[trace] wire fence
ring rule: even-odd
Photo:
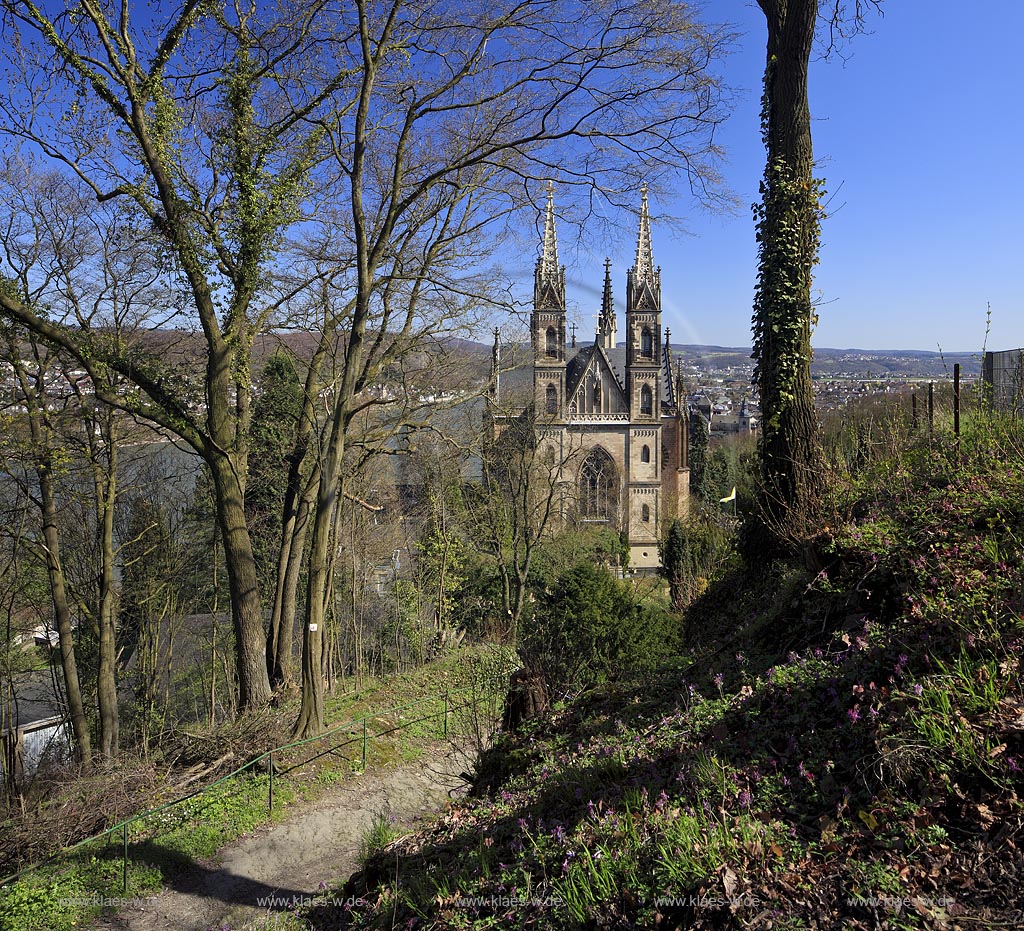
[[[131,850],[131,826],[200,797],[248,772],[266,771],[268,778],[267,807],[269,817],[274,811],[275,783],[297,768],[303,767],[327,754],[335,754],[355,745],[359,747],[360,766],[365,771],[368,751],[372,741],[398,733],[419,724],[438,719],[442,720],[441,737],[454,736],[453,725],[465,723],[479,729],[484,715],[487,729],[493,730],[498,716],[497,702],[507,684],[507,676],[494,676],[454,690],[449,690],[344,722],[316,736],[291,741],[263,752],[215,781],[154,808],[141,811],[104,830],[64,848],[45,860],[28,866],[0,880],[1,888],[47,866],[53,865],[83,847],[120,835],[122,865],[122,889],[127,893]],[[285,752],[317,743],[327,744],[324,748],[298,762],[293,762],[285,769],[277,768]],[[440,706],[412,719],[388,722],[389,726],[382,730],[371,728],[372,723],[431,703]],[[460,703],[454,699],[469,691],[469,700]],[[341,733],[347,738],[337,744],[332,741]],[[458,716],[465,711],[472,712],[468,719]],[[158,831],[145,839],[160,839]],[[477,729],[476,737],[485,736]]]

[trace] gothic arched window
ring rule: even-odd
[[[546,355],[549,357],[557,357],[557,334],[554,327],[548,327],[546,331]]]
[[[595,448],[581,466],[579,475],[580,515],[584,520],[614,522],[616,518],[618,503],[618,478],[614,463],[609,455],[602,448]]]
[[[548,414],[556,414],[558,410],[558,393],[555,384],[548,384],[545,393],[545,409]]]
[[[646,523],[650,521],[650,508],[647,504],[643,504],[641,511],[641,520]]]
[[[651,415],[653,412],[653,395],[650,386],[643,384],[640,394],[640,411],[642,415]]]
[[[649,463],[651,459],[650,447],[648,445],[644,445],[641,450],[641,454],[640,458],[642,463]]]
[[[650,358],[653,356],[653,338],[650,328],[644,327],[641,333],[641,357]]]

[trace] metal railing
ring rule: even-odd
[[[439,718],[443,718],[442,737],[449,737],[449,720],[454,712],[476,706],[483,700],[492,700],[498,693],[490,687],[500,682],[508,683],[507,675],[484,679],[458,689],[445,691],[398,706],[369,713],[336,726],[318,735],[291,741],[263,752],[229,773],[211,783],[154,808],[139,812],[98,833],[62,849],[45,860],[28,866],[0,880],[0,888],[64,858],[83,847],[120,833],[122,848],[122,890],[127,893],[130,858],[129,826],[209,792],[230,780],[265,763],[268,775],[268,816],[273,813],[275,772],[274,756],[305,745],[325,741],[344,731],[348,732],[349,739],[325,749],[277,774],[278,779],[295,769],[321,757],[357,743],[361,744],[361,768],[366,768],[368,746],[371,740],[394,734],[420,723]],[[443,708],[374,733],[368,729],[368,724],[376,719],[396,714],[427,703],[443,701]],[[452,697],[468,691],[475,692],[471,700],[459,705],[452,704]]]

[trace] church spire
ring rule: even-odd
[[[500,373],[501,353],[500,330],[496,325],[493,332],[494,341],[492,351],[491,367],[489,387],[489,394],[492,402],[496,404],[500,402]]]
[[[635,311],[652,311],[660,314],[660,268],[654,267],[648,199],[648,189],[645,181],[641,187],[641,202],[635,264],[627,274],[627,301],[626,312],[628,329],[630,315]]]
[[[641,195],[642,199],[638,235],[636,260],[634,268],[634,280],[638,283],[645,282],[654,285],[654,272],[648,200],[648,189],[645,181],[641,187]]]
[[[552,284],[557,281],[558,267],[557,238],[556,234],[553,195],[553,183],[549,180],[547,186],[547,197],[542,254],[539,265],[540,277],[543,284]]]
[[[545,212],[544,232],[541,256],[538,260],[535,275],[535,306],[564,309],[564,269],[559,268],[553,194],[553,183],[549,180],[547,186],[547,200]]]
[[[597,343],[606,349],[614,349],[616,344],[616,332],[617,328],[611,274],[611,259],[606,257],[605,268],[605,276],[601,311],[599,316],[597,334]]]

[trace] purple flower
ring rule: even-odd
[[[740,792],[738,799],[742,808],[749,808],[752,801],[752,797],[749,791],[744,790]]]
[[[713,682],[720,691],[723,687],[724,683],[724,677],[722,673],[716,673],[713,678]]]
[[[914,683],[913,690],[915,695],[920,696],[923,692],[923,686],[919,683]]]
[[[855,706],[847,710],[847,716],[851,722],[857,722],[860,718],[859,706]]]

